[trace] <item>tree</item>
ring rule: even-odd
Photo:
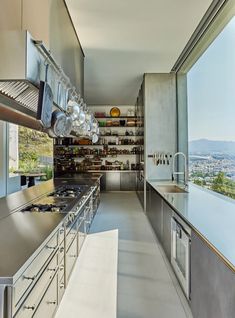
[[[205,180],[199,179],[195,179],[194,178],[193,183],[200,186],[205,186],[206,184]]]
[[[223,194],[226,194],[227,193],[226,188],[226,180],[227,182],[224,172],[219,172],[218,175],[214,179],[212,183],[211,189],[216,192]]]

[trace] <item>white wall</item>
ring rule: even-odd
[[[1,121],[0,122],[0,197],[4,197],[8,194],[18,191],[21,189],[20,182],[20,176],[13,176],[13,177],[9,175],[9,124],[5,122]],[[18,145],[19,144],[15,145],[15,150],[17,154],[18,151]],[[17,140],[16,136],[16,132],[15,135],[15,141]]]

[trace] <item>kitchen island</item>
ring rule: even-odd
[[[0,224],[0,318],[15,317],[19,318],[28,317],[42,317],[45,313],[47,317],[52,317],[62,297],[69,280],[75,261],[78,256],[99,204],[99,176],[95,177],[90,174],[90,178],[79,177],[72,179],[55,179],[10,195],[0,200],[1,213]]]
[[[154,230],[158,238],[162,245],[169,260],[172,264],[172,224],[172,220],[179,219],[179,227],[177,231],[178,238],[181,239],[181,233],[188,225],[191,230],[188,234],[189,246],[189,262],[188,266],[189,276],[189,287],[190,293],[188,298],[194,318],[208,317],[229,318],[234,317],[235,307],[235,257],[234,248],[235,238],[234,234],[235,222],[235,205],[233,201],[218,194],[214,194],[195,185],[190,184],[187,191],[171,190],[167,191],[167,187],[172,186],[172,182],[164,182],[153,180],[149,180],[147,184],[147,215]],[[181,187],[183,185],[175,185]]]

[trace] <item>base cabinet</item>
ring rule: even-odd
[[[54,314],[58,304],[58,298],[57,291],[58,277],[56,274],[55,276],[49,287],[42,299],[42,300],[33,317],[38,318],[46,317],[49,318],[53,317]]]
[[[115,172],[104,172],[102,177],[101,180],[101,190],[104,191],[135,191],[136,189],[136,172],[122,172],[117,171]]]
[[[191,253],[191,307],[194,318],[235,318],[235,274],[223,262],[214,251],[212,251],[202,239],[194,232],[192,232]]]
[[[169,261],[171,261],[171,221],[173,210],[169,206],[162,198],[152,187],[147,184],[147,207],[146,209],[147,215],[155,233],[161,243],[164,250]]]

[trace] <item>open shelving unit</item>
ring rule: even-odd
[[[100,136],[98,142],[94,144],[84,138],[57,140],[57,144],[54,145],[54,160],[56,173],[65,172],[93,172],[102,173],[103,190],[135,190],[136,182],[136,175],[139,170],[137,159],[141,147],[143,143],[143,137],[137,128],[141,125],[139,117],[133,116],[128,116],[127,113],[130,107],[135,113],[135,106],[120,106],[121,115],[118,117],[113,117],[109,115],[110,110],[112,106],[97,106],[90,106],[94,115],[98,112],[103,112],[103,116],[95,116],[99,123],[100,131]],[[127,124],[127,120],[131,120],[131,124]],[[111,125],[113,120],[116,125]]]
[[[91,106],[94,114],[98,114],[100,115],[96,117],[99,123],[100,129],[100,137],[98,143],[94,144],[87,140],[72,139],[72,141],[68,139],[58,140],[59,144],[55,144],[54,149],[54,159],[56,168],[58,171],[63,169],[80,171],[121,171],[134,171],[138,170],[136,164],[136,156],[138,153],[139,146],[143,143],[142,136],[136,133],[137,123],[138,118],[135,116],[128,116],[127,113],[130,107],[132,112],[135,112],[135,106],[120,106],[121,114],[119,117],[113,117],[109,115],[110,110],[113,106]],[[70,159],[66,164],[64,159]],[[112,125],[112,121],[117,124]],[[97,166],[96,170],[93,166]],[[84,160],[79,160],[84,157]]]

